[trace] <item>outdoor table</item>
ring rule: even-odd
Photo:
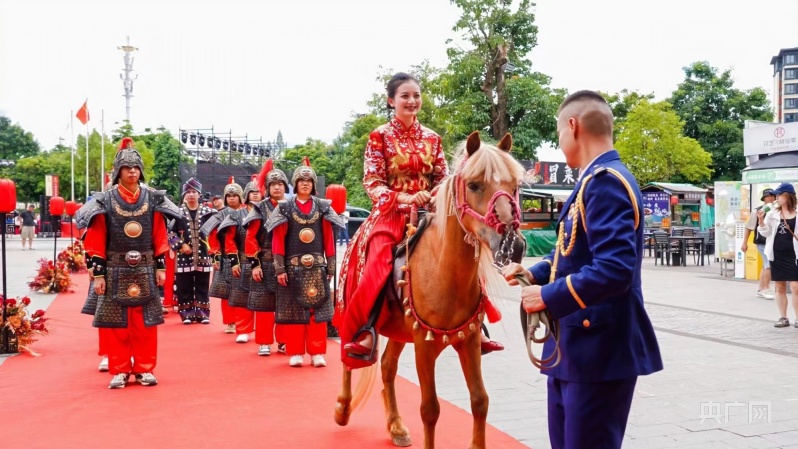
[[[681,259],[681,266],[686,266],[686,242],[691,241],[698,246],[701,258],[701,265],[704,266],[704,238],[700,236],[669,236],[669,242],[677,241],[679,243]]]

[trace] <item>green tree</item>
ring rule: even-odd
[[[482,92],[482,100],[470,95],[466,101],[479,109],[483,114],[487,113],[490,118],[486,124],[489,128],[491,136],[496,140],[511,131],[514,124],[530,125],[531,120],[523,121],[525,115],[530,111],[525,104],[511,104],[520,98],[511,95],[536,89],[535,84],[547,85],[548,78],[531,72],[532,63],[527,57],[537,43],[538,30],[530,0],[521,0],[517,3],[506,0],[451,0],[462,10],[462,14],[452,30],[461,33],[464,40],[472,45],[471,49],[462,49],[455,46],[448,49],[452,79],[448,87],[473,93]],[[508,81],[508,74],[514,76]],[[532,99],[524,95],[525,100]]]
[[[33,134],[23,129],[20,125],[12,123],[10,118],[4,116],[0,116],[0,159],[3,159],[15,161],[23,157],[35,156],[40,153],[40,147]]]
[[[112,131],[112,138],[114,142],[120,141],[125,137],[132,137],[134,134],[134,129],[131,123],[127,120],[123,120],[123,122],[120,127]]]
[[[685,135],[696,139],[712,156],[716,180],[738,180],[741,176],[741,171],[746,165],[743,150],[743,130],[745,120],[772,121],[772,112],[766,91],[759,87],[744,91],[734,87],[731,69],[722,72],[705,61],[701,61],[684,68],[685,80],[679,84],[669,100],[675,111],[685,123],[684,130]]]
[[[153,153],[154,151],[153,177],[149,183],[155,187],[166,190],[168,194],[174,198],[179,198],[181,185],[179,164],[181,158],[182,144],[175,138],[164,128],[159,128],[159,133],[155,135],[152,145]]]
[[[362,185],[363,179],[364,155],[370,133],[385,121],[385,117],[372,114],[360,114],[354,116],[352,120],[347,122],[342,133],[334,140],[331,155],[331,169],[332,174],[330,183],[336,183],[343,184],[347,190],[347,202],[355,206],[371,209],[373,203],[366,193]]]
[[[672,109],[670,104],[666,102],[650,103],[647,99],[643,99],[633,106],[626,117],[618,125],[618,135],[616,146],[622,159],[641,185],[653,181],[678,182],[698,182],[706,180],[710,177],[712,160],[711,155],[702,149],[701,145],[694,139],[684,136],[682,132],[684,123]]]
[[[336,180],[331,180],[331,161],[332,145],[326,143],[322,141],[308,138],[304,144],[298,145],[284,150],[282,158],[277,164],[279,168],[283,169],[290,180],[295,169],[302,164],[304,157],[308,157],[311,167],[316,171],[317,175],[324,176],[328,185]]]
[[[632,108],[633,108],[643,100],[653,101],[655,97],[653,93],[641,94],[635,91],[630,92],[626,88],[617,93],[613,94],[601,92],[601,94],[607,101],[612,110],[615,123],[620,123],[625,119]],[[616,125],[614,132],[615,138],[617,139],[619,129]]]

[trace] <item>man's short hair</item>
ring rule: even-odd
[[[595,136],[612,137],[613,133],[613,116],[612,111],[607,102],[598,92],[587,90],[582,90],[569,95],[562,103],[558,111],[558,115],[570,105],[581,102],[582,106],[579,110],[579,119],[584,129],[590,134]]]
[[[605,98],[597,92],[589,90],[581,90],[576,92],[575,92],[566,97],[560,106],[558,111],[562,111],[565,107],[574,102],[584,100],[591,100],[599,102],[609,106]]]

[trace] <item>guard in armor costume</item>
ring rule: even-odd
[[[250,181],[245,187],[243,194],[244,206],[228,215],[220,225],[217,237],[224,242],[224,254],[232,270],[231,288],[228,302],[230,306],[234,308],[236,343],[246,343],[249,339],[249,334],[255,330],[255,315],[253,311],[247,308],[251,280],[251,265],[247,262],[244,249],[247,231],[243,224],[244,220],[252,208],[252,204],[261,200],[261,192],[256,186],[254,181]]]
[[[295,196],[292,200],[281,202],[268,219],[266,229],[273,233],[272,248],[278,283],[277,290],[276,324],[286,324],[283,334],[286,339],[286,353],[290,356],[289,365],[293,367],[302,366],[305,352],[311,354],[311,364],[316,367],[327,366],[324,357],[326,349],[327,323],[331,321],[334,309],[330,289],[330,281],[335,274],[335,237],[333,225],[338,226],[344,225],[342,219],[331,207],[331,201],[315,197],[316,174],[306,156],[303,165],[296,169],[292,178]]]
[[[245,251],[252,275],[247,308],[255,313],[255,339],[258,346],[258,356],[270,356],[271,346],[277,336],[278,348],[283,346],[282,328],[286,325],[275,325],[277,276],[275,270],[272,249],[272,233],[266,231],[264,225],[279,203],[284,200],[289,185],[287,177],[281,170],[273,168],[273,163],[270,158],[265,163],[257,179],[257,187],[268,195],[264,200],[254,203],[243,224],[246,229]]]
[[[109,389],[124,388],[131,372],[139,384],[150,386],[158,384],[153,372],[156,365],[157,351],[157,325],[164,322],[157,286],[165,282],[165,255],[169,250],[165,217],[176,218],[180,216],[179,208],[166,197],[164,191],[158,191],[139,184],[144,181],[142,156],[132,147],[132,138],[123,138],[114,161],[112,187],[105,192],[96,193],[82,208],[77,225],[81,229],[87,228],[85,239],[85,251],[92,262],[93,282],[97,300],[93,323],[95,327],[111,329],[109,345],[109,371],[113,376]]]
[[[201,228],[201,234],[208,236],[208,242],[213,259],[214,272],[210,289],[209,296],[221,299],[222,321],[225,326],[225,333],[236,333],[236,313],[234,308],[230,306],[229,301],[233,276],[229,258],[221,256],[226,253],[225,242],[219,238],[220,227],[229,215],[234,215],[233,220],[239,215],[238,211],[243,204],[244,195],[241,187],[235,181],[231,176],[229,182],[224,189],[224,208],[210,218]],[[234,223],[235,221],[227,221],[226,223]]]
[[[178,300],[178,309],[182,322],[187,325],[195,322],[210,324],[209,290],[210,278],[213,262],[210,255],[206,236],[202,235],[200,229],[217,211],[199,203],[199,198],[202,191],[202,184],[196,179],[192,177],[182,187],[183,203],[180,208],[181,217],[175,220],[169,235],[169,242],[172,250],[176,255],[176,265],[175,282]]]

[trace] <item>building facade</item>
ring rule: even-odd
[[[774,108],[774,122],[779,123],[783,123],[798,122],[798,47],[794,48],[781,49],[778,55],[773,57],[771,61],[774,71],[774,96],[773,100]]]

